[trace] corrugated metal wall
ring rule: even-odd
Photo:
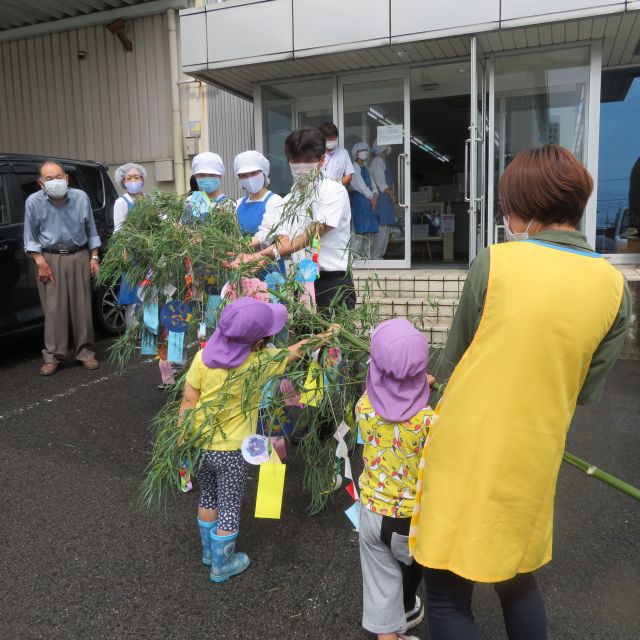
[[[168,42],[166,14],[127,20],[127,35],[133,43],[133,52],[127,53],[118,39],[102,25],[24,39],[0,44],[0,152],[31,153],[102,161],[113,165],[130,160],[143,163],[172,158],[172,140]],[[86,51],[86,57],[79,60],[78,51]],[[151,179],[154,173],[152,164],[147,166]]]
[[[233,197],[239,197],[243,194],[237,179],[233,173],[233,158],[240,152],[255,148],[253,117],[253,103],[249,101],[238,97],[217,87],[210,86],[207,90],[210,150],[220,154],[225,164],[226,174],[222,184],[224,192]]]

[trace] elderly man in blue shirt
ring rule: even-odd
[[[94,336],[92,322],[92,294],[91,277],[97,275],[99,268],[98,248],[101,244],[88,196],[82,191],[68,187],[68,176],[61,165],[54,161],[47,161],[41,165],[39,183],[41,190],[29,196],[25,204],[24,243],[25,250],[33,259],[37,267],[38,289],[45,320],[43,359],[40,375],[52,376],[68,355],[68,326],[71,319],[75,349],[75,359],[86,369],[92,370],[100,368],[94,352]]]

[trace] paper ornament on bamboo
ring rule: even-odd
[[[186,360],[185,346],[184,341],[185,333],[181,332],[169,331],[167,343],[168,352],[167,353],[167,358],[169,362],[180,364],[184,364]]]
[[[207,327],[214,328],[217,323],[217,310],[222,303],[222,297],[217,294],[213,294],[208,296],[206,309],[205,314],[205,323]]]
[[[359,500],[358,500],[345,511],[345,513],[351,522],[355,530],[355,531],[359,532],[359,523],[361,508],[361,504]]]
[[[269,462],[260,465],[256,503],[255,517],[258,518],[280,519],[282,506],[286,465],[280,463]]]
[[[283,396],[283,401],[286,406],[300,406],[300,394],[296,390],[294,385],[292,381],[286,378],[283,378],[280,383],[280,391]]]
[[[153,334],[157,336],[159,329],[159,312],[157,298],[144,303],[143,308],[143,322],[146,329]]]
[[[322,369],[316,361],[312,361],[304,384],[304,389],[300,396],[300,404],[306,406],[317,407],[323,396],[324,378]]]
[[[118,299],[118,303],[123,306],[131,304],[135,304],[139,301],[137,293],[138,291],[138,287],[137,283],[134,283],[129,280],[126,273],[122,273]]]
[[[301,284],[304,290],[300,297],[300,302],[310,309],[315,308],[316,301],[315,298],[315,287],[314,283],[319,274],[319,269],[317,264],[308,258],[304,258],[299,264],[297,269],[295,278],[297,282]]]
[[[190,467],[188,461],[189,460],[184,459],[181,464],[180,477],[180,490],[184,493],[191,491],[193,487],[191,479]]]
[[[170,362],[166,360],[160,360],[159,367],[161,375],[162,383],[166,385],[175,384],[174,373],[173,368]]]
[[[160,319],[163,325],[171,332],[185,332],[187,329],[191,320],[191,310],[188,304],[179,300],[172,300],[163,306],[160,312]]]
[[[141,355],[156,355],[157,351],[157,345],[156,336],[148,330],[143,329],[141,333]]]
[[[253,434],[244,438],[241,447],[241,452],[244,459],[249,463],[255,465],[261,465],[269,461],[269,440],[264,435]]]
[[[203,275],[202,279],[204,292],[209,295],[219,295],[218,278],[216,274],[212,272],[208,272]]]
[[[276,271],[272,271],[265,276],[264,281],[268,289],[272,291],[279,292],[284,288],[285,283],[285,279],[281,273]],[[282,301],[277,296],[270,292],[270,302],[275,303],[279,303]]]

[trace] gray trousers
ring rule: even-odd
[[[378,233],[372,234],[371,247],[371,260],[379,260],[384,258],[389,240],[391,227],[387,225],[380,224]]]
[[[43,359],[45,363],[61,362],[66,359],[68,352],[69,321],[71,320],[75,349],[74,354],[77,361],[85,361],[94,358],[94,335],[92,323],[92,293],[89,251],[85,249],[72,254],[66,255],[43,253],[43,256],[52,269],[55,277],[55,284],[50,281],[44,283],[38,280],[38,290],[45,319]]]

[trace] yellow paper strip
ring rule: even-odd
[[[255,514],[255,518],[263,518],[280,519],[283,496],[284,484],[286,465],[270,462],[260,464]]]
[[[304,385],[304,390],[300,397],[300,404],[306,406],[317,407],[323,396],[323,392],[324,380],[322,370],[318,363],[312,360]]]

